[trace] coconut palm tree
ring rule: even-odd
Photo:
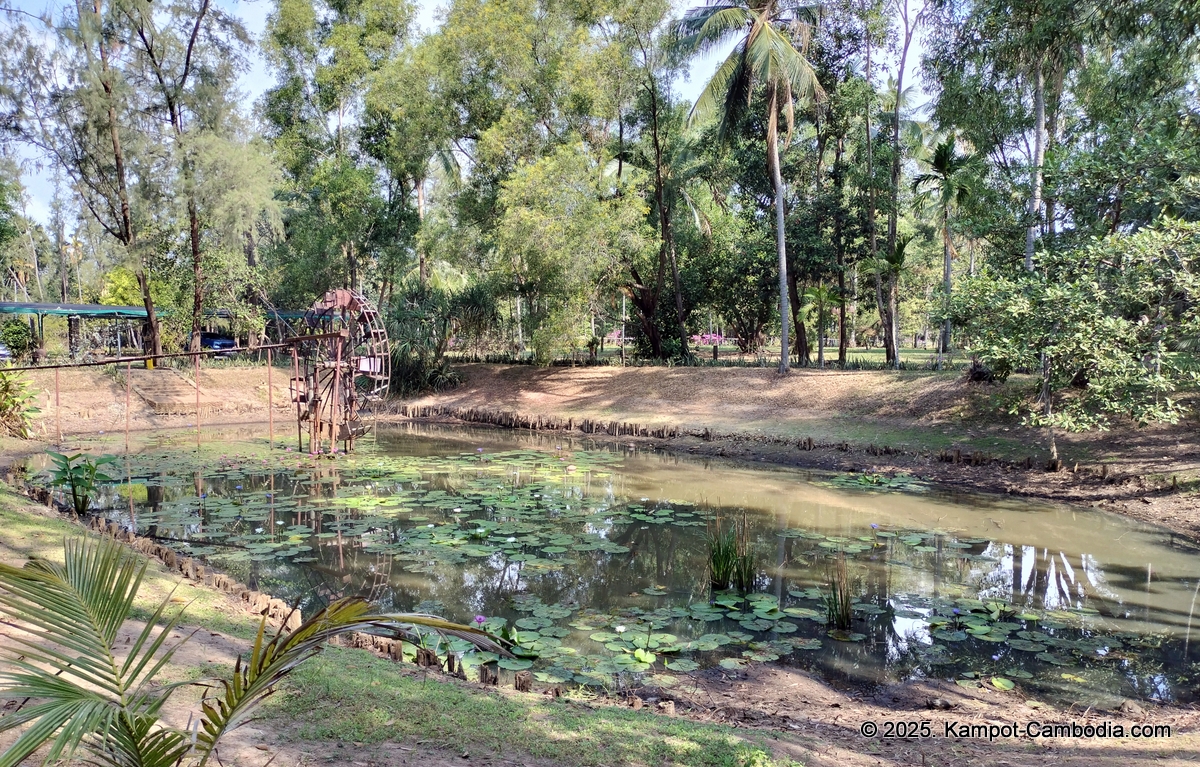
[[[768,164],[775,200],[777,253],[779,264],[780,313],[782,332],[779,372],[786,373],[789,367],[788,321],[789,317],[784,217],[784,187],[780,165],[779,116],[784,115],[787,131],[783,141],[785,148],[794,129],[795,100],[816,100],[824,95],[812,66],[804,55],[809,33],[818,16],[816,9],[795,0],[710,0],[709,4],[688,10],[675,29],[680,50],[688,55],[705,54],[736,40],[734,48],[710,79],[691,110],[690,120],[697,121],[720,114],[720,134],[726,137],[730,128],[738,123],[748,107],[756,86],[765,86],[767,106],[767,142]]]
[[[320,651],[330,638],[353,631],[380,631],[409,635],[419,626],[465,639],[486,650],[506,652],[483,631],[425,615],[374,613],[367,602],[354,598],[335,601],[295,629],[267,636],[264,618],[249,654],[239,658],[229,679],[215,681],[192,728],[182,730],[165,725],[159,715],[173,692],[188,682],[161,683],[157,677],[186,639],[167,645],[167,640],[178,626],[182,611],[163,621],[172,601],[169,594],[132,639],[121,639],[121,630],[130,618],[147,566],[133,551],[111,539],[67,539],[63,565],[38,559],[20,568],[0,563],[0,606],[6,617],[27,631],[31,638],[12,636],[0,669],[0,696],[26,700],[26,704],[0,718],[0,732],[29,725],[0,758],[0,767],[14,767],[44,744],[49,744],[44,763],[70,762],[79,750],[85,763],[115,767],[171,767],[208,764],[223,735],[241,725],[294,668]]]
[[[981,161],[977,154],[958,155],[955,136],[951,136],[936,145],[931,159],[927,161],[928,171],[915,177],[912,186],[914,192],[920,192],[919,205],[924,205],[936,193],[943,242],[944,262],[944,283],[945,301],[949,301],[952,288],[952,259],[955,254],[950,227],[951,211],[962,204],[970,195],[978,176]],[[939,347],[938,369],[941,369],[942,355],[950,350],[951,322],[948,315],[944,322]]]

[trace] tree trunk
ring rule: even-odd
[[[655,199],[659,214],[660,232],[660,263],[665,255],[670,262],[675,296],[676,316],[680,342],[680,355],[685,362],[691,359],[685,324],[679,273],[671,226],[671,208],[666,199],[662,139],[659,118],[659,105],[657,80],[651,75],[648,91],[650,99],[652,140],[655,157]]]
[[[203,319],[203,274],[198,213],[194,196],[189,193],[188,210],[189,215],[190,243],[193,266],[193,275],[194,281],[192,331],[190,350],[194,352],[199,352],[201,348],[201,330]]]
[[[1035,80],[1034,98],[1035,118],[1035,135],[1034,154],[1031,172],[1031,191],[1027,213],[1028,222],[1025,246],[1025,270],[1033,271],[1034,248],[1039,226],[1038,219],[1041,205],[1046,118],[1045,113],[1045,96],[1043,62],[1039,60],[1034,74]]]
[[[427,286],[428,282],[428,275],[426,258],[424,250],[418,242],[417,248],[419,284],[423,290]],[[419,225],[423,225],[425,214],[425,204],[424,179],[418,179],[416,183],[417,208]]]
[[[869,29],[864,36],[865,50],[865,78],[867,86],[867,98],[864,113],[864,123],[868,189],[867,230],[870,262],[874,264],[878,258],[876,228],[875,180],[873,162],[873,138],[871,134],[872,98],[874,94],[872,79],[871,39]],[[851,278],[851,312],[852,323],[856,323],[857,312],[858,270],[854,265]],[[856,347],[856,334],[854,324],[849,329],[848,346]]]
[[[893,112],[892,139],[893,152],[890,183],[891,208],[889,214],[887,251],[890,255],[895,252],[897,237],[901,159],[899,138],[900,134],[900,118],[904,76],[908,52],[920,17],[910,27],[905,6],[903,40],[897,76],[896,94]],[[888,323],[888,331],[884,339],[889,348],[889,361],[894,368],[899,368],[899,341],[897,337],[897,321],[895,317],[891,317]],[[889,279],[889,286],[898,279],[898,275]],[[889,295],[897,291],[889,289]],[[892,303],[889,297],[889,310]]]
[[[778,123],[777,94],[776,88],[772,86],[769,100],[768,145],[768,164],[772,176],[775,198],[776,228],[776,240],[779,270],[780,313],[781,329],[781,356],[778,370],[782,374],[788,373],[790,352],[788,341],[789,308],[785,232],[784,183],[781,174],[778,141]]]
[[[947,206],[943,206],[943,253],[944,267],[943,284],[946,306],[948,310],[951,297],[952,285],[952,251],[948,218],[949,212]],[[943,362],[942,355],[948,354],[951,348],[951,320],[947,316],[944,321],[940,342],[938,361],[938,369],[941,370]]]
[[[857,348],[856,327],[858,303],[858,271],[857,264],[852,264],[850,270],[850,284],[848,317],[849,321],[847,344],[851,348]]]

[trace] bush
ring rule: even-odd
[[[29,438],[29,429],[34,415],[41,411],[31,404],[35,396],[24,379],[17,373],[0,371],[0,434],[25,439]]]
[[[10,352],[14,358],[19,360],[27,358],[34,349],[34,335],[27,323],[16,319],[9,319],[0,326],[0,341]]]

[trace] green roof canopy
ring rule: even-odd
[[[61,316],[74,316],[103,319],[144,319],[148,316],[145,308],[129,306],[114,306],[93,304],[43,303],[0,302],[0,314],[44,315]]]
[[[0,315],[5,314],[65,316],[76,316],[97,319],[146,319],[147,313],[143,307],[129,306],[115,306],[95,304],[45,303],[10,302],[0,302]],[[268,310],[268,314],[280,319],[301,319],[305,312],[296,312]],[[206,316],[225,318],[232,317],[231,313],[223,309],[204,311]],[[162,316],[166,313],[156,309],[156,315]]]

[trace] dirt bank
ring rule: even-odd
[[[533,368],[525,366],[464,365],[465,384],[451,391],[412,400],[408,407],[473,409],[565,419],[675,426],[676,438],[650,441],[667,450],[836,471],[908,473],[946,486],[1100,506],[1200,539],[1200,425],[1195,418],[1176,426],[1138,428],[1129,426],[1081,435],[1057,435],[1062,470],[1046,471],[1049,456],[1043,431],[1027,429],[1001,409],[1021,394],[1019,380],[1003,386],[972,385],[950,376],[924,373],[796,371],[785,377],[770,370],[738,368]]]

